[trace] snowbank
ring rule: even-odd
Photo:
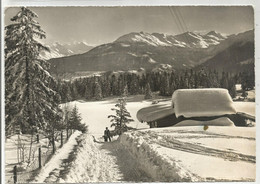
[[[192,127],[178,127],[158,128],[147,130],[141,130],[133,132],[127,132],[121,136],[120,141],[138,160],[145,172],[149,174],[153,179],[154,181],[169,182],[180,181],[178,182],[189,181],[254,181],[256,174],[256,156],[255,133],[255,127],[250,128],[209,126],[205,132],[202,126],[194,126]]]
[[[174,106],[174,110],[176,115],[176,117],[184,116],[185,117],[191,117],[212,116],[219,116],[227,114],[233,114],[237,113],[233,105],[233,102],[228,92],[229,91],[225,89],[215,88],[209,88],[207,89],[184,89],[176,90],[173,95],[172,98],[172,102]]]
[[[70,137],[67,143],[63,145],[63,147],[57,150],[55,154],[51,159],[41,170],[39,174],[38,174],[33,182],[36,183],[43,183],[50,175],[54,170],[61,170],[63,160],[67,158],[72,150],[73,150],[74,145],[78,144],[77,143],[75,138],[81,134],[79,131],[75,131]]]
[[[176,182],[195,181],[199,181],[199,179],[177,162],[168,159],[158,151],[158,146],[157,146],[146,141],[144,137],[137,132],[133,132],[124,134],[120,138],[120,143],[124,145],[126,149],[130,151],[140,163],[140,167],[155,181],[160,182]]]
[[[112,157],[104,151],[103,151],[96,145],[99,143],[94,143],[92,136],[86,134],[81,137],[81,141],[79,147],[77,151],[77,155],[76,160],[74,160],[67,175],[66,175],[65,179],[60,179],[59,183],[60,182],[71,183],[77,183],[98,182],[112,182],[119,181],[122,177],[118,168],[115,167],[116,158]]]

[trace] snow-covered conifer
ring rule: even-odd
[[[151,99],[152,97],[152,93],[150,88],[150,84],[148,83],[146,84],[145,93],[145,97],[143,98],[147,99]]]
[[[117,108],[113,108],[110,110],[115,111],[116,111],[116,115],[109,115],[108,118],[111,118],[111,122],[112,122],[111,126],[115,126],[115,129],[119,135],[123,132],[126,131],[127,131],[128,127],[127,128],[127,123],[134,121],[131,117],[130,113],[128,112],[125,106],[126,106],[126,102],[124,98],[120,98],[119,100],[118,98],[118,103],[114,106]]]
[[[70,117],[68,122],[69,128],[70,129],[78,130],[83,132],[83,133],[87,132],[88,128],[86,125],[81,122],[82,119],[80,113],[79,114],[78,109],[76,105],[75,105],[70,114]]]
[[[127,97],[128,95],[128,87],[129,86],[125,85],[123,93],[123,97]]]
[[[49,49],[38,41],[45,38],[45,33],[41,28],[39,23],[34,19],[38,17],[36,13],[25,7],[22,7],[20,11],[11,20],[13,23],[5,27],[5,79],[6,89],[5,93],[6,105],[6,131],[9,132],[13,126],[17,125],[21,126],[23,132],[27,132],[32,130],[36,130],[36,127],[43,129],[52,123],[58,114],[58,103],[60,99],[59,95],[52,89],[56,82],[53,78],[47,71],[49,63],[39,57],[40,51]]]
[[[102,95],[102,90],[100,85],[98,81],[96,81],[94,85],[94,95],[96,100],[101,100],[103,96]]]

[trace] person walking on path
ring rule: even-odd
[[[111,137],[110,132],[107,126],[106,129],[104,132],[104,138],[106,143],[109,138],[109,142],[111,142]]]

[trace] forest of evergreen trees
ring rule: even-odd
[[[249,90],[254,88],[254,73],[245,72],[241,72],[237,74],[233,74],[225,72],[219,73],[216,71],[207,71],[203,70],[199,71],[195,71],[191,70],[173,72],[149,72],[142,74],[125,72],[117,73],[107,72],[103,75],[76,79],[71,81],[65,81],[59,80],[59,84],[57,87],[63,103],[79,99],[94,100],[100,100],[107,97],[114,96],[125,96],[126,93],[130,95],[145,94],[147,99],[149,91],[156,92],[163,96],[171,96],[174,91],[178,89],[191,88],[223,88],[228,89],[232,97],[236,97],[236,91],[235,84],[242,84],[243,90]]]

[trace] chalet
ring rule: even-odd
[[[137,112],[137,119],[141,122],[147,122],[151,128],[156,127],[181,126],[209,125],[220,126],[246,126],[247,120],[255,121],[255,117],[253,117],[243,113],[237,112],[234,106],[232,99],[229,95],[228,90],[219,88],[207,88],[203,89],[180,89],[175,91],[172,96],[172,104],[158,104],[148,107],[141,109]]]

